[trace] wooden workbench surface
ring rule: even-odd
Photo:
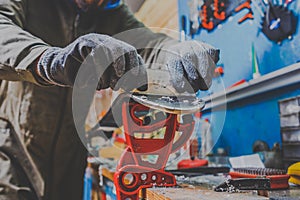
[[[209,175],[200,176],[191,178],[185,178],[177,177],[177,182],[180,187],[156,188],[147,188],[147,200],[265,200],[269,199],[278,200],[300,200],[300,186],[292,186],[287,190],[282,190],[268,191],[268,197],[260,196],[257,193],[257,191],[243,191],[234,193],[224,192],[214,192],[213,187],[218,185],[224,181],[226,177],[222,175],[217,176]],[[113,182],[113,175],[114,173],[106,168],[102,168],[102,175],[109,179]]]
[[[300,187],[291,187],[290,189],[286,190],[268,191],[268,197],[260,196],[257,193],[257,191],[245,191],[237,193],[220,192],[216,192],[205,188],[197,187],[186,187],[182,188],[153,188],[147,189],[147,199],[152,200],[264,200],[268,199],[279,200],[300,200]]]
[[[261,200],[270,199],[266,197],[258,196],[257,194],[250,192],[234,193],[220,192],[216,192],[212,190],[208,190],[203,188],[198,188],[194,187],[196,188],[152,188],[147,190],[147,199],[156,200],[226,200]]]

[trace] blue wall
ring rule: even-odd
[[[285,67],[294,63],[300,60],[300,34],[299,32],[300,24],[298,19],[297,31],[291,40],[285,39],[281,45],[271,41],[260,31],[262,19],[257,8],[251,3],[254,16],[254,20],[248,20],[241,24],[238,24],[238,20],[248,12],[246,10],[236,13],[211,32],[201,29],[196,35],[190,36],[194,39],[203,41],[213,45],[221,50],[221,57],[219,63],[223,65],[225,73],[221,80],[215,79],[213,85],[209,91],[200,93],[200,96],[205,96],[222,90],[242,79],[248,80],[252,79],[252,67],[251,52],[252,44],[254,44],[255,49],[261,75],[266,74]],[[300,89],[293,91],[284,91],[278,96],[270,96],[259,101],[251,102],[247,104],[236,105],[233,107],[227,107],[225,122],[222,132],[214,129],[218,120],[213,120],[221,118],[225,111],[207,113],[203,116],[211,119],[212,129],[214,137],[217,142],[215,148],[220,147],[224,147],[233,156],[252,153],[252,145],[254,141],[258,139],[265,140],[271,146],[276,142],[281,142],[278,103],[279,100],[300,94]],[[189,9],[187,5],[188,0],[179,0],[179,18],[184,15],[189,19]],[[288,7],[297,14],[300,12],[300,1],[293,1]],[[186,30],[189,30],[189,23],[187,23]],[[179,19],[180,28],[182,25]],[[258,2],[257,0],[252,0]]]
[[[212,131],[216,140],[217,144],[215,145],[215,149],[219,147],[223,147],[233,156],[252,153],[252,144],[257,140],[265,140],[271,148],[275,142],[280,142],[281,144],[280,127],[278,101],[279,100],[300,94],[300,90],[295,91],[273,98],[239,107],[233,108],[228,109],[226,113],[226,117],[224,126],[221,135],[220,132],[214,129],[215,124],[212,119]],[[215,118],[223,114],[218,112],[214,112],[203,116],[206,117]]]

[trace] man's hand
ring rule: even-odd
[[[38,76],[35,76],[43,83],[64,86],[73,86],[75,81],[76,76],[81,65],[90,54],[91,58],[90,61],[91,67],[100,68],[105,71],[102,74],[98,83],[97,89],[104,89],[110,87],[113,89],[119,89],[119,87],[125,90],[129,91],[137,87],[141,90],[146,90],[147,86],[139,87],[145,84],[147,79],[146,70],[145,71],[143,60],[134,47],[126,43],[108,36],[99,34],[89,34],[80,37],[64,48],[55,47],[51,47],[42,54],[38,62],[36,70]],[[118,88],[115,87],[120,78],[130,70],[130,74],[127,78],[123,79],[123,82],[118,84]],[[83,65],[86,67],[90,65]]]
[[[211,86],[213,73],[215,66],[219,59],[219,50],[207,44],[201,42],[193,41],[185,41],[168,47],[166,54],[164,55],[166,64],[171,76],[171,81],[174,87],[177,91],[181,93],[186,91],[189,92],[196,92],[199,90],[207,90]]]

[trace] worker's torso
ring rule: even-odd
[[[12,82],[2,80],[0,90],[0,114],[12,121],[15,127],[22,135],[31,153],[34,152],[34,159],[44,163],[42,160],[49,157],[55,145],[57,139],[65,132],[75,132],[72,116],[72,91],[70,88],[54,87],[42,87],[26,82]],[[79,12],[70,0],[27,0],[27,5],[26,20],[24,24],[24,28],[35,36],[40,38],[50,45],[55,46],[64,47],[79,36],[88,33],[94,32],[112,35],[118,32],[118,21],[112,11],[108,12],[106,11],[88,12],[90,13]],[[69,138],[70,142],[73,139]]]

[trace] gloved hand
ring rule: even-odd
[[[219,50],[205,43],[200,42],[196,41],[187,41],[178,43],[174,45],[169,45],[163,57],[171,76],[171,81],[174,87],[177,91],[181,93],[186,91],[191,92],[196,92],[199,90],[207,90],[211,86],[212,82],[213,73],[215,66],[219,59]]]
[[[146,71],[143,65],[143,60],[134,47],[126,43],[108,36],[99,34],[88,34],[80,37],[64,48],[55,47],[51,47],[42,54],[38,62],[36,70],[38,79],[43,83],[64,86],[73,86],[78,71],[81,65],[90,53],[89,65],[82,65],[85,67],[92,67],[105,69],[98,83],[97,89],[104,89],[110,87],[113,89],[118,89],[120,87],[128,92],[138,86],[140,90],[145,90],[148,88],[145,84],[147,79]],[[131,74],[126,78],[122,80],[126,82],[119,83],[117,88],[115,88],[117,82],[127,71]],[[106,59],[108,61],[103,61],[102,59]]]

